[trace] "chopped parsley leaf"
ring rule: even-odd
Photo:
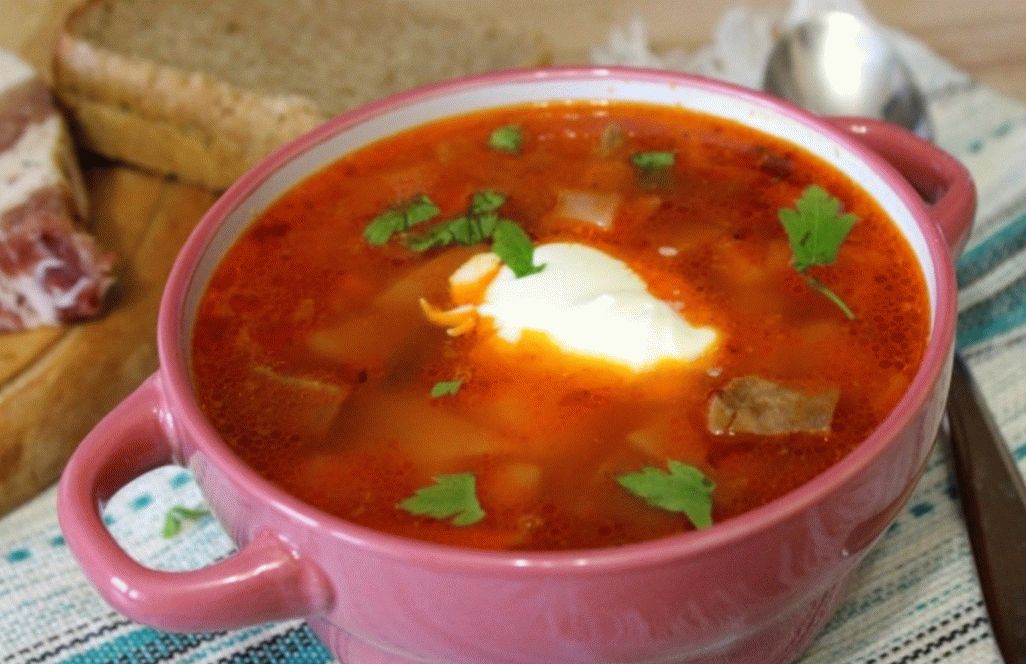
[[[632,163],[640,170],[647,173],[671,168],[675,163],[675,154],[671,151],[648,151],[633,154],[631,158]]]
[[[431,390],[430,395],[433,398],[438,398],[444,396],[448,396],[455,395],[460,389],[463,383],[462,379],[452,379],[454,380],[442,381],[435,383]]]
[[[705,528],[712,525],[712,493],[716,485],[698,469],[693,466],[674,460],[668,460],[668,473],[658,468],[647,466],[638,472],[625,474],[618,477],[617,482],[633,494],[645,500],[648,504],[667,511],[684,513],[696,528]]]
[[[423,252],[431,249],[445,247],[455,244],[459,244],[468,246],[477,244],[491,237],[494,232],[498,217],[495,213],[487,213],[480,215],[458,217],[438,224],[422,235],[406,238],[406,246],[415,252]]]
[[[403,241],[410,250],[417,252],[423,252],[456,244],[470,246],[492,239],[492,250],[509,266],[516,276],[520,277],[540,272],[544,265],[536,266],[533,262],[534,247],[530,238],[516,222],[499,216],[498,210],[506,201],[506,194],[491,190],[483,190],[473,194],[469,210],[465,215],[441,222],[420,235],[407,235]],[[381,245],[387,241],[395,231],[408,229],[413,223],[383,221],[393,225],[386,231],[371,230],[373,225],[387,215],[397,216],[407,213],[408,209],[403,211],[394,210],[379,216],[365,231],[365,235],[373,244],[382,237]],[[431,207],[432,213],[429,217],[419,210],[413,215],[417,222],[429,219],[437,214],[438,208],[426,197],[422,197]]]
[[[427,516],[437,519],[447,519],[452,517],[450,522],[457,526],[467,526],[482,520],[486,514],[479,504],[476,494],[476,478],[471,472],[436,476],[432,478],[435,484],[417,490],[414,495],[398,503],[398,507],[414,515]]]
[[[188,508],[181,505],[175,505],[169,509],[166,515],[162,531],[162,535],[166,540],[174,537],[181,531],[184,521],[198,521],[210,515],[209,510],[201,508]]]
[[[523,139],[522,133],[520,127],[516,125],[507,125],[495,129],[491,133],[488,140],[489,147],[496,150],[509,153],[518,153],[522,145]]]
[[[439,214],[439,208],[425,195],[419,195],[402,206],[391,209],[376,216],[364,230],[363,234],[368,243],[374,246],[381,246],[387,243],[395,233],[403,232],[418,224],[422,223],[431,219]]]
[[[840,246],[857,220],[853,213],[840,214],[841,203],[819,185],[811,185],[805,189],[795,204],[795,209],[785,208],[779,211],[778,216],[787,233],[793,253],[793,265],[800,273],[812,265],[828,265],[833,263],[836,259]]]
[[[855,315],[844,301],[826,285],[806,272],[809,267],[830,265],[835,262],[841,245],[858,219],[852,213],[840,214],[841,202],[819,185],[809,185],[796,201],[794,208],[783,208],[779,210],[778,217],[786,232],[792,251],[792,267],[805,277],[807,284],[832,302],[850,319],[854,319]]]
[[[490,190],[483,190],[473,195],[469,210],[466,215],[442,222],[421,235],[406,238],[405,243],[413,251],[422,252],[455,244],[470,246],[491,238],[499,219],[497,211],[507,199],[505,194]]]
[[[507,198],[505,194],[491,190],[484,190],[473,194],[470,210],[471,215],[479,215],[496,211],[504,203]]]
[[[512,221],[505,219],[500,219],[495,226],[492,250],[513,272],[517,278],[540,272],[546,265],[534,265],[534,246],[530,238],[519,225]]]

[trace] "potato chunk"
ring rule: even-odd
[[[293,420],[301,432],[307,435],[320,438],[327,433],[342,404],[349,396],[353,389],[351,385],[334,383],[303,376],[284,374],[262,364],[251,368],[252,373],[262,379],[259,388],[270,398],[293,415]],[[279,416],[276,411],[266,413],[266,419],[275,423]]]

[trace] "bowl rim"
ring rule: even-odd
[[[955,319],[955,277],[949,250],[925,203],[910,185],[887,161],[846,133],[793,104],[753,90],[691,74],[633,67],[570,66],[506,70],[457,78],[395,94],[338,115],[271,153],[242,175],[202,217],[178,253],[164,289],[158,315],[157,338],[165,424],[173,430],[192,432],[191,443],[243,490],[262,497],[265,504],[282,515],[323,531],[330,537],[382,556],[413,563],[498,573],[592,573],[653,565],[689,557],[723,547],[790,520],[851,480],[888,449],[915,414],[925,406],[938,381],[945,380],[953,351]],[[910,211],[933,263],[936,291],[931,334],[918,370],[902,397],[885,419],[851,452],[811,480],[775,500],[711,527],[621,546],[560,551],[499,551],[479,550],[407,538],[352,523],[306,503],[268,481],[234,454],[201,412],[192,391],[179,333],[184,319],[186,298],[199,264],[221,223],[278,169],[315,146],[356,125],[409,104],[472,88],[514,84],[580,80],[637,81],[687,87],[734,96],[807,126],[846,148],[876,173]]]

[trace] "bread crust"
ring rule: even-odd
[[[224,189],[266,154],[327,120],[330,115],[316,101],[301,95],[269,95],[242,88],[201,71],[188,70],[112,50],[86,39],[76,31],[76,24],[87,12],[95,10],[107,0],[89,0],[72,11],[61,27],[57,37],[54,66],[55,87],[59,99],[68,108],[80,141],[99,154],[217,190]],[[525,35],[520,44],[523,65],[540,65],[549,61],[549,53],[539,34]]]
[[[70,111],[76,131],[86,146],[102,155],[215,189],[224,189],[261,157],[328,119],[312,101],[298,96],[267,96],[253,93],[199,72],[187,71],[105,49],[73,34],[74,19],[96,2],[92,1],[75,10],[60,30],[55,50],[54,72],[57,97]]]
[[[269,143],[265,153],[242,147],[238,143],[204,130],[196,125],[185,125],[178,121],[144,116],[120,105],[101,102],[69,92],[65,92],[59,96],[69,115],[79,145],[113,160],[122,161],[161,175],[168,175],[217,191],[225,189],[265,154],[293,137],[283,137],[279,143]],[[321,122],[311,120],[309,127],[296,131],[295,137]]]

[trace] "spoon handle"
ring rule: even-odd
[[[1021,475],[990,415],[980,406],[982,399],[963,360],[957,354],[954,363],[948,408],[955,465],[962,505],[984,597],[996,642],[1007,664],[1026,664],[1026,488]]]

